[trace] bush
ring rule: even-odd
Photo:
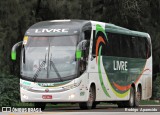
[[[160,101],[160,73],[158,74],[157,75],[157,76],[155,80],[153,82],[153,93],[152,98],[155,99],[159,99]]]
[[[15,76],[12,75],[0,74],[0,107],[5,106],[12,106],[16,105],[16,103],[20,101],[19,90],[19,78]]]

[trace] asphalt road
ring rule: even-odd
[[[118,108],[117,106],[109,105],[98,105],[96,109],[86,110],[80,110],[78,106],[72,107],[67,107],[51,108],[46,108],[43,112],[37,113],[22,113],[18,112],[14,113],[1,112],[0,115],[56,115],[54,114],[63,115],[85,115],[83,114],[90,115],[129,115],[127,114],[132,115],[160,115],[160,105],[158,106],[150,106],[152,105],[145,106],[141,106],[138,108]]]
[[[67,107],[51,108],[47,108],[42,112],[160,112],[160,105],[156,106],[157,105],[151,106],[152,105],[143,106],[141,105],[140,107],[136,108],[119,108],[115,105],[98,105],[95,109],[87,110],[82,110],[77,106],[73,107],[75,106],[71,107]]]

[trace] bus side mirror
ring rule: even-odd
[[[88,42],[87,40],[83,40],[77,45],[77,49],[80,50],[85,50],[86,48],[86,46]]]
[[[82,51],[80,50],[76,50],[76,59],[80,59],[82,55]]]
[[[76,59],[80,59],[82,56],[82,50],[83,52],[86,48],[86,45],[88,41],[86,40],[82,40],[77,46],[76,55]]]
[[[16,59],[16,50],[21,44],[22,46],[22,41],[21,41],[17,43],[12,47],[11,56],[11,58],[14,62]]]

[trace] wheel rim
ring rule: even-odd
[[[90,89],[89,94],[88,105],[91,106],[92,106],[94,99],[93,93],[91,88],[91,90]]]
[[[140,91],[137,91],[136,96],[136,101],[138,105],[141,98],[141,96]]]
[[[134,95],[132,91],[131,92],[130,99],[131,107],[133,105],[134,101]]]

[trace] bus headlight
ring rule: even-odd
[[[25,85],[21,84],[20,83],[20,87],[27,90],[28,90],[33,88],[30,86]]]
[[[70,96],[69,94],[69,99],[73,99],[75,96],[75,94],[71,94]]]

